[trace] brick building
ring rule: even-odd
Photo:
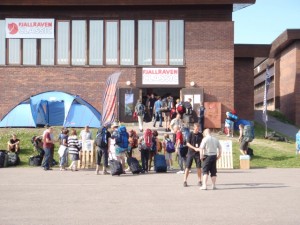
[[[140,1],[110,0],[98,1],[92,0],[52,1],[39,0],[35,1],[25,0],[1,0],[0,5],[0,98],[1,102],[0,119],[21,101],[33,95],[50,90],[56,90],[79,95],[101,112],[102,106],[103,92],[107,78],[115,72],[120,72],[118,102],[118,116],[121,121],[130,121],[131,117],[125,114],[125,105],[123,96],[129,93],[134,95],[134,103],[138,98],[152,92],[162,95],[169,93],[176,97],[182,97],[193,96],[195,108],[200,101],[219,103],[220,108],[218,123],[211,122],[213,127],[220,127],[220,122],[224,120],[225,111],[236,109],[240,117],[246,119],[253,120],[253,68],[254,58],[260,55],[260,48],[250,48],[253,54],[247,55],[247,46],[234,46],[234,23],[232,19],[232,12],[255,3],[255,0],[149,0]],[[54,19],[54,38],[5,38],[6,19]],[[26,25],[31,26],[31,22]]]
[[[294,30],[290,29],[285,31],[273,41],[269,47],[265,47],[270,49],[266,56],[262,58],[257,58],[255,61],[254,76],[254,105],[256,109],[263,109],[264,91],[266,69],[268,65],[271,78],[270,88],[269,89],[267,99],[267,106],[268,110],[279,110],[298,126],[300,126],[300,82],[299,78],[300,70],[300,30]]]

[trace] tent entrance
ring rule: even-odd
[[[64,101],[53,101],[41,100],[40,104],[38,108],[37,119],[37,126],[44,126],[42,125],[48,124],[51,126],[58,126],[64,123],[65,112]]]

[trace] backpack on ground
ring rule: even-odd
[[[104,148],[107,148],[108,147],[107,134],[108,132],[106,127],[100,127],[97,133],[95,141],[96,146]]]
[[[245,125],[243,131],[243,140],[247,142],[252,142],[254,138],[254,127],[250,125]]]
[[[185,114],[188,115],[192,115],[193,113],[192,106],[190,102],[185,102],[185,106],[186,110]]]
[[[111,171],[111,175],[113,176],[116,175],[121,176],[119,175],[123,174],[123,169],[122,164],[117,160],[113,159],[109,161]]]
[[[19,165],[20,161],[20,159],[18,155],[16,153],[12,152],[9,152],[7,153],[8,157],[8,166],[15,166]]]
[[[167,138],[166,141],[166,150],[168,153],[172,153],[175,152],[175,147],[173,141],[171,139]]]
[[[166,160],[164,155],[156,154],[154,157],[154,170],[157,172],[167,172],[167,165]]]
[[[252,156],[254,156],[254,152],[253,149],[248,147],[247,151],[247,155]]]
[[[130,130],[129,133],[129,144],[131,147],[132,148],[137,148],[138,146],[138,140],[139,138],[135,130]]]
[[[139,103],[137,106],[137,112],[138,116],[143,116],[145,113],[145,106],[143,104]]]
[[[147,128],[144,133],[143,137],[144,139],[144,143],[146,148],[151,149],[152,145],[152,141],[153,137],[152,131],[148,128]]]
[[[5,150],[0,150],[0,168],[7,167],[8,165],[7,166],[8,162],[8,158],[7,151]]]
[[[142,172],[142,168],[139,163],[139,162],[136,158],[132,157],[128,157],[127,159],[127,163],[129,166],[132,173],[133,174],[140,174],[138,173]]]
[[[176,109],[179,114],[183,114],[186,113],[186,109],[184,105],[181,103],[178,104]]]
[[[129,140],[128,142],[129,136],[128,134],[125,126],[120,126],[117,131],[118,133],[116,141],[116,145],[117,145],[122,148],[128,148]]]
[[[39,155],[35,156],[33,156],[29,157],[29,166],[41,166],[41,164],[43,159],[44,158]]]

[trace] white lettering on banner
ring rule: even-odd
[[[6,38],[42,38],[40,39],[47,38],[54,38],[54,19],[27,19],[11,18],[7,18],[6,21]]]
[[[142,73],[142,84],[146,84],[163,85],[178,85],[179,83],[179,77],[178,68],[143,68]]]

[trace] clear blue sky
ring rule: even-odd
[[[252,5],[234,12],[233,13],[233,19],[235,28],[234,35],[234,43],[239,44],[270,44],[283,32],[287,29],[300,29],[300,0],[256,0],[256,3]]]

